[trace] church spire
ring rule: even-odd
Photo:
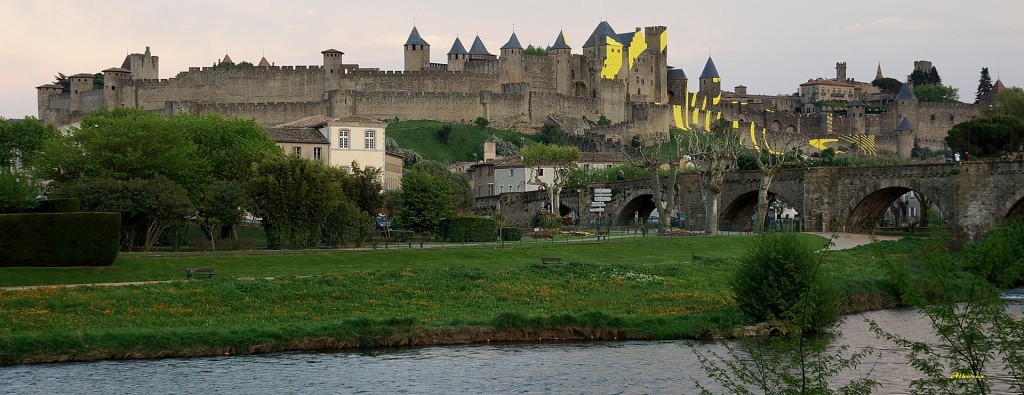
[[[876,72],[875,80],[879,80],[884,78],[881,68],[880,63],[879,61]]]

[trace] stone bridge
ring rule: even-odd
[[[935,209],[950,226],[950,230],[961,240],[975,240],[1006,219],[1024,217],[1024,161],[972,162],[958,166],[952,163],[862,167],[835,167],[787,169],[776,176],[769,190],[769,195],[789,203],[800,215],[803,230],[819,232],[844,231],[854,233],[872,233],[888,208],[902,196],[912,191],[920,196],[924,205]],[[581,223],[586,226],[596,223],[620,225],[628,223],[637,218],[647,218],[654,209],[652,182],[648,180],[633,180],[591,186],[584,190],[566,190],[562,192],[560,214],[578,213]],[[721,196],[720,222],[722,230],[739,230],[751,224],[755,209],[760,178],[758,171],[741,171],[727,174]],[[500,210],[506,214],[509,226],[531,227],[533,219],[547,201],[543,192],[508,193],[495,197],[478,199],[477,208],[480,212]],[[698,174],[689,173],[678,176],[676,208],[684,214],[683,226],[692,229],[705,229],[706,215]],[[608,202],[604,213],[590,213],[588,209],[593,188],[612,188],[612,201]]]

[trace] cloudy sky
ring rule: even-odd
[[[331,47],[345,52],[345,62],[395,71],[403,68],[402,46],[414,24],[432,47],[432,61],[442,63],[456,35],[468,46],[477,34],[495,54],[514,30],[523,44],[550,45],[562,29],[576,54],[599,21],[606,20],[620,33],[642,26],[663,25],[668,27],[668,65],[681,68],[692,78],[698,77],[709,55],[713,57],[726,89],[742,84],[755,94],[793,93],[807,78],[834,77],[835,62],[847,61],[849,77],[870,82],[879,63],[886,76],[904,80],[916,60],[932,60],[945,83],[959,89],[961,100],[972,102],[982,66],[1009,86],[1024,86],[1024,2],[1017,0],[959,0],[759,1],[755,0],[681,1],[643,0],[490,1],[448,0],[402,1],[391,0],[353,1],[253,0],[97,1],[0,0],[0,117],[13,118],[37,114],[35,87],[52,82],[55,74],[93,73],[120,66],[126,54],[143,52],[147,45],[160,59],[160,78],[170,78],[191,66],[210,66],[227,52],[235,62],[246,60],[255,63],[264,55],[277,65],[322,65],[321,51]]]

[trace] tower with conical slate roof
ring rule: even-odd
[[[414,26],[404,46],[405,71],[421,71],[429,68],[430,60],[430,45],[420,35],[417,28]]]
[[[448,71],[465,71],[465,65],[468,60],[469,53],[465,48],[460,39],[457,36],[450,50],[447,55],[448,57],[448,61],[447,65]]]
[[[573,91],[572,86],[575,82],[570,63],[572,58],[571,48],[567,43],[564,33],[564,31],[560,31],[553,45],[546,49],[549,59],[554,57],[554,65],[555,89],[557,93],[566,94]],[[593,97],[592,92],[585,92],[587,97]]]
[[[583,44],[583,55],[592,63],[591,67],[598,71],[598,77],[602,79],[618,79],[623,68],[624,60],[627,55],[624,51],[623,39],[617,34],[607,21],[601,21],[592,33]]]
[[[500,48],[500,54],[499,63],[502,75],[501,83],[513,83],[523,81],[524,49],[515,33],[513,32],[507,43]]]
[[[913,125],[919,125],[918,112],[918,106],[919,102],[914,93],[911,84],[905,82],[902,86],[899,92],[894,99],[895,104],[892,113],[893,118],[890,125],[896,124],[895,133],[897,140],[897,155],[908,159],[913,145],[915,131]]]
[[[469,61],[480,60],[496,60],[496,55],[491,54],[487,49],[483,43],[478,34],[474,40],[469,51]]]
[[[709,57],[703,70],[699,78],[699,92],[706,97],[718,97],[721,93],[721,79],[716,67],[711,57]]]

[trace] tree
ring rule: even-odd
[[[335,177],[331,175],[331,170],[323,161],[303,159],[293,154],[286,158],[271,158],[259,165],[255,176],[250,183],[249,192],[253,199],[253,214],[263,218],[262,224],[267,235],[268,248],[277,249],[301,249],[315,247],[320,241],[324,226],[329,216],[341,202],[341,186]]]
[[[891,78],[883,78],[872,81],[872,86],[878,87],[883,94],[890,94],[894,95],[898,93],[901,88],[903,83],[898,80]]]
[[[671,216],[671,211],[676,205],[675,191],[681,156],[681,149],[678,136],[669,133],[664,135],[634,136],[629,145],[618,145],[614,147],[621,152],[629,165],[642,169],[647,172],[653,183],[654,199],[654,204],[659,215],[658,229],[659,233],[664,231]],[[668,166],[668,181],[666,186],[662,184],[661,170],[663,165]]]
[[[728,121],[718,120],[712,123],[710,131],[692,130],[687,132],[688,142],[684,152],[688,152],[698,163],[697,169],[701,176],[702,194],[706,208],[707,234],[717,233],[719,225],[720,196],[723,186],[725,174],[736,170],[736,160],[742,148],[741,136],[738,130],[731,127]]]
[[[983,67],[981,70],[979,82],[976,93],[976,98],[975,103],[980,103],[988,99],[994,87],[987,67]]]
[[[334,173],[340,176],[338,181],[342,188],[341,192],[348,200],[356,204],[357,208],[372,218],[378,214],[382,213],[384,206],[384,198],[381,193],[383,189],[381,182],[381,169],[372,167],[360,167],[358,162],[353,161],[351,164],[351,173],[348,174],[340,170]]]
[[[1024,89],[1017,87],[1010,87],[999,92],[994,96],[992,108],[986,112],[991,116],[1002,116],[1016,119],[1024,121]]]
[[[750,144],[753,148],[753,156],[761,177],[759,188],[757,210],[753,226],[754,230],[759,233],[763,232],[764,221],[766,217],[769,203],[768,196],[769,189],[774,178],[785,166],[799,164],[798,149],[800,141],[796,135],[782,132],[774,132],[770,134],[766,131],[755,141],[751,140]]]
[[[418,168],[414,168],[403,176],[401,199],[399,205],[399,218],[402,225],[408,228],[421,233],[434,233],[438,231],[443,220],[454,217],[455,200],[452,193],[451,185],[447,179]]]
[[[198,201],[196,209],[200,224],[209,235],[212,247],[216,250],[215,238],[220,235],[221,226],[233,226],[241,223],[247,209],[251,207],[249,195],[243,186],[236,182],[219,180],[213,182],[206,190],[202,200]],[[232,240],[236,239],[233,231]]]
[[[454,204],[455,211],[463,214],[468,213],[472,210],[474,202],[474,197],[472,187],[470,186],[468,176],[463,172],[454,172],[450,170],[444,165],[435,161],[421,161],[414,168],[428,173],[434,176],[445,180],[449,183]]]
[[[754,319],[769,324],[769,330],[751,334],[758,338],[740,340],[740,346],[725,346],[726,354],[694,352],[707,375],[733,394],[867,394],[880,384],[866,376],[851,380],[836,389],[832,387],[842,372],[856,368],[862,359],[875,352],[870,348],[851,353],[846,345],[835,347],[829,343],[840,335],[835,328],[838,317],[835,307],[835,295],[823,273],[824,252],[820,253],[792,233],[762,234],[740,258],[740,265],[730,284],[741,310]],[[709,390],[697,381],[702,394],[711,394]]]
[[[370,217],[353,202],[346,200],[342,200],[326,221],[323,231],[323,241],[329,245],[338,248],[353,245],[358,247],[372,235],[374,227],[374,217]]]
[[[283,157],[283,152],[256,121],[231,118],[224,118],[215,114],[202,115],[182,114],[166,118],[170,128],[181,130],[196,147],[196,159],[201,177],[207,184],[209,180],[221,180],[245,183],[253,176],[254,166],[271,157]]]
[[[941,77],[939,76],[936,68],[932,67],[929,71],[914,70],[909,77],[909,82],[915,86],[929,84],[941,84]]]
[[[125,249],[132,250],[140,247],[144,251],[150,251],[162,232],[169,227],[182,223],[190,216],[195,215],[195,209],[184,188],[179,184],[161,175],[149,179],[135,178],[124,180],[107,177],[88,178],[62,183],[53,192],[52,196],[78,198],[83,211],[120,212],[122,216],[121,225],[121,234],[122,245]]]
[[[38,188],[24,175],[15,173],[11,174],[0,171],[0,214],[7,213],[14,213],[27,211],[34,208],[37,203]]]
[[[551,145],[564,145],[566,141],[566,133],[558,124],[548,120],[542,127],[539,135],[541,143]]]
[[[915,85],[913,88],[913,92],[920,102],[954,103],[959,103],[958,89],[950,86],[928,83],[930,84]]]
[[[560,193],[568,177],[570,170],[575,167],[581,156],[578,148],[569,146],[534,144],[521,148],[523,165],[527,168],[533,169],[531,184],[540,186],[547,191],[551,209],[553,213],[557,213],[560,206]],[[544,167],[550,169],[552,174],[549,178],[542,175]]]
[[[525,49],[524,54],[530,56],[546,56],[546,52],[544,48],[538,46],[536,47],[531,44]]]
[[[999,156],[1009,152],[1018,152],[1024,149],[1024,120],[1003,116],[996,116],[989,118],[977,118],[954,125],[945,139],[947,145],[957,152],[970,152],[977,157],[988,156]]]
[[[16,120],[0,119],[0,173],[10,172],[27,163],[32,161],[37,151],[42,149],[46,141],[56,137],[60,134],[55,127],[41,122],[33,117]]]

